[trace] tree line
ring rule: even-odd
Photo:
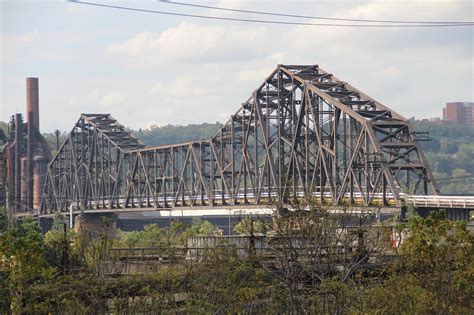
[[[233,228],[247,240],[248,247],[244,254],[219,234],[218,228],[206,221],[195,220],[190,225],[176,220],[166,227],[147,225],[143,231],[126,232],[110,230],[90,231],[94,237],[87,238],[85,233],[67,228],[63,216],[56,216],[52,229],[43,235],[35,221],[29,217],[15,224],[9,223],[3,209],[0,216],[0,313],[10,314],[148,314],[169,313],[218,314],[253,313],[304,314],[470,314],[474,308],[474,236],[468,230],[465,222],[450,222],[441,211],[425,218],[413,216],[409,221],[401,223],[381,224],[370,220],[371,215],[363,216],[355,221],[341,213],[335,214],[310,202],[297,205],[306,211],[277,211],[271,222],[248,216]],[[145,247],[162,249],[172,263],[158,264],[158,268],[139,273],[131,272],[112,276],[105,271],[114,259],[113,248],[137,249]],[[204,248],[198,259],[172,259],[173,254],[189,245],[189,239],[204,236],[221,240],[218,246]],[[265,255],[256,250],[256,241],[264,239],[267,244]]]
[[[420,142],[440,187],[442,193],[451,194],[474,194],[474,127],[451,124],[436,124],[412,120],[416,130],[429,132],[430,141]]]

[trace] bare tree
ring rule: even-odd
[[[389,231],[382,226],[376,226],[373,213],[369,212],[352,215],[344,209],[330,209],[320,206],[310,197],[291,204],[291,212],[281,207],[277,209],[273,223],[273,230],[267,234],[272,259],[266,260],[263,264],[265,269],[272,272],[286,290],[289,313],[294,314],[310,311],[317,311],[335,313],[341,312],[344,305],[337,301],[337,295],[344,291],[334,287],[355,287],[355,276],[361,271],[370,267],[375,263],[374,259],[380,255],[389,245]],[[328,291],[328,283],[332,284],[333,292]],[[308,295],[317,296],[317,299],[308,298]]]

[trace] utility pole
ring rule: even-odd
[[[63,247],[62,252],[61,263],[63,271],[63,274],[66,274],[67,272],[68,267],[69,263],[69,247],[67,233],[67,225],[64,221],[63,226]]]

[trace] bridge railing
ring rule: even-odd
[[[85,207],[82,203],[74,201],[71,203],[73,210],[96,210],[100,209],[153,208],[159,208],[157,204],[170,204],[168,208],[191,207],[201,207],[247,205],[273,205],[278,196],[277,192],[262,189],[258,196],[251,192],[244,192],[244,190],[240,190],[231,195],[224,193],[220,190],[216,190],[211,193],[214,203],[212,206],[206,195],[195,195],[191,193],[180,194],[177,199],[173,194],[158,194],[154,197],[144,198],[137,197],[133,195],[129,196],[128,201],[131,206],[127,207],[127,198],[114,198],[111,196],[103,196],[96,198],[89,198]],[[363,194],[359,193],[350,194],[346,193],[341,200],[341,206],[363,206]],[[314,203],[330,206],[332,203],[332,196],[330,192],[317,192],[312,195]],[[374,193],[370,206],[375,207],[383,206],[384,195],[381,193]],[[386,193],[385,198],[389,206],[394,206],[396,202],[394,196],[390,193]],[[301,198],[309,195],[302,190],[296,191],[293,195]],[[175,197],[177,202],[172,207]]]
[[[416,207],[435,207],[440,208],[444,207],[449,208],[464,208],[468,209],[470,208],[474,209],[474,196],[454,196],[432,195],[406,195],[402,196],[406,201],[410,203]]]

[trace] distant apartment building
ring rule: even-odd
[[[469,125],[474,126],[474,102],[449,102],[443,110],[443,120],[450,121],[457,124]]]

